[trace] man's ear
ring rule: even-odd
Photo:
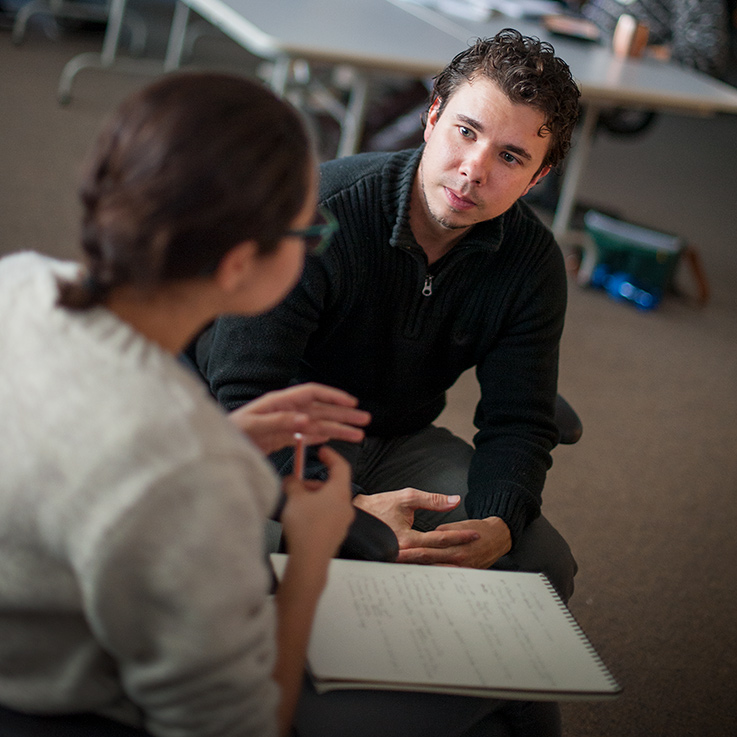
[[[229,294],[239,291],[252,278],[254,263],[258,255],[258,248],[255,241],[245,241],[230,249],[222,258],[215,272],[214,277],[217,284],[222,290]]]
[[[438,121],[440,113],[441,99],[437,96],[433,101],[428,111],[424,132],[424,139],[427,143],[431,133]]]
[[[533,187],[543,179],[551,170],[551,166],[545,166],[540,169],[535,175],[532,179],[530,183],[527,187],[522,196],[526,195],[530,190]]]

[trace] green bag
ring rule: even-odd
[[[610,273],[625,273],[648,289],[662,293],[671,285],[676,268],[687,244],[682,238],[649,229],[616,219],[590,209],[584,216],[584,224],[596,247],[596,266],[604,265]]]

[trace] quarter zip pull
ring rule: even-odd
[[[423,296],[430,296],[432,293],[432,289],[433,275],[429,274],[426,274],[424,284],[422,291]]]

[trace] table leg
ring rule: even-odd
[[[357,152],[359,146],[365,120],[365,113],[368,94],[369,80],[366,74],[355,71],[348,104],[345,111],[337,154],[338,158],[349,155]]]
[[[60,78],[57,95],[60,104],[66,104],[70,102],[72,84],[77,73],[83,69],[91,67],[100,68],[106,68],[112,66],[117,53],[125,10],[127,0],[112,0],[101,54],[91,53],[83,53],[74,57],[64,66]]]
[[[169,35],[164,65],[164,71],[170,71],[180,68],[190,10],[189,6],[179,0],[176,4]]]
[[[58,99],[61,104],[68,104],[71,100],[71,89],[76,74],[83,69],[89,68],[102,69],[114,69],[134,73],[159,74],[163,71],[161,61],[146,59],[121,59],[117,56],[124,16],[126,12],[127,0],[112,0],[110,8],[106,30],[101,53],[82,53],[72,58],[64,67],[61,74],[57,94]]]
[[[112,0],[102,50],[100,57],[100,62],[103,67],[110,66],[114,61],[118,50],[127,0]]]
[[[351,67],[350,71],[352,78],[350,89],[348,104],[338,112],[334,109],[338,104],[331,105],[335,100],[329,99],[329,93],[318,83],[312,83],[307,80],[302,83],[316,88],[316,96],[320,98],[324,108],[340,121],[341,134],[336,157],[342,157],[356,153],[359,147],[365,121],[365,115],[369,86],[369,76]],[[268,81],[270,87],[278,96],[283,97],[287,91],[295,60],[287,55],[282,55],[274,59]]]
[[[576,197],[581,176],[586,165],[592,144],[600,108],[595,104],[589,104],[585,110],[583,121],[576,144],[571,151],[567,162],[560,195],[556,209],[552,227],[553,234],[562,246],[570,238],[570,223],[575,205]]]
[[[269,77],[268,83],[273,92],[280,97],[285,96],[291,70],[292,60],[289,56],[278,56],[274,61]]]

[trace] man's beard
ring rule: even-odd
[[[466,223],[455,223],[440,215],[434,212],[429,200],[426,190],[424,178],[424,173],[421,172],[420,181],[420,186],[426,209],[433,221],[445,228],[449,230],[456,230],[465,229],[470,226]]]

